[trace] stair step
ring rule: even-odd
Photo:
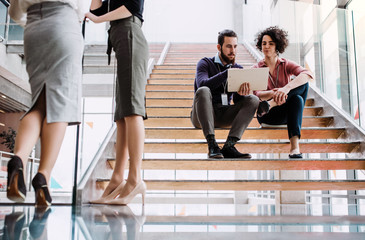
[[[316,159],[245,159],[143,159],[142,164],[142,169],[147,170],[346,170],[365,169],[365,159],[320,159],[316,158]],[[109,158],[108,162],[113,170],[115,167],[115,158]]]
[[[152,85],[150,84],[146,86],[146,91],[172,91],[170,90],[177,91],[194,91],[194,87],[193,84],[154,84]]]
[[[177,56],[173,56],[167,55],[164,62],[165,63],[171,62],[176,63],[192,62],[197,64],[203,57],[207,57],[203,55],[199,56],[191,57]],[[246,63],[253,65],[256,63],[255,59],[252,57],[244,59],[237,57],[237,61],[236,62],[241,65]]]
[[[145,133],[146,133],[145,138],[148,139],[205,139],[204,135],[201,129],[193,128],[167,128],[163,127],[161,128],[146,128]],[[242,139],[288,139],[288,133],[287,129],[271,128],[247,128],[242,137]],[[301,139],[338,139],[341,135],[345,133],[345,128],[302,128],[301,133]],[[226,129],[216,128],[215,133],[216,139],[226,139],[228,135],[230,129]]]
[[[193,99],[194,95],[194,91],[185,91],[183,92],[179,91],[147,91],[146,94],[146,98],[149,99],[158,98],[162,98],[166,99],[173,98],[177,99],[180,98],[186,98]]]
[[[176,73],[172,74],[168,73],[152,73],[151,75],[150,73],[150,78],[155,78],[172,79],[179,78],[177,79],[182,79],[186,78],[193,79],[195,78],[195,73]]]
[[[276,239],[285,240],[289,240],[293,239],[298,240],[319,239],[324,240],[342,240],[346,239],[357,240],[363,240],[363,233],[355,232],[313,232],[294,232],[287,230],[283,232],[271,232],[271,230],[260,230],[257,232],[247,232],[247,230],[239,232],[225,232],[225,226],[226,224],[221,228],[220,224],[214,224],[210,225],[209,223],[199,222],[201,223],[187,224],[190,225],[202,224],[206,229],[208,226],[203,225],[209,225],[209,231],[212,227],[212,232],[208,232],[205,230],[190,232],[181,231],[169,232],[141,232],[139,235],[140,239],[197,239],[201,240],[224,239],[234,240],[251,239],[261,239],[272,240]],[[292,226],[302,228],[308,226],[302,226],[300,222],[296,225],[291,221],[290,225],[284,224],[283,225],[275,224],[277,228],[290,229]],[[339,222],[332,227],[339,228],[343,225],[347,227],[349,224],[346,222]],[[268,227],[263,224],[258,223],[249,225],[255,226],[259,229],[264,229]],[[318,218],[316,223],[312,224],[316,226],[329,226],[326,224],[321,225],[321,219]],[[162,225],[169,225],[169,227],[173,227],[172,223],[167,222]],[[224,231],[220,232],[216,230],[224,229]],[[154,225],[158,225],[158,223],[151,223]],[[357,228],[357,226],[350,225],[353,227]],[[149,224],[147,221],[145,225]],[[299,220],[301,217],[297,217]]]
[[[146,94],[147,101],[151,99],[155,99],[159,100],[164,101],[172,99],[176,100],[181,99],[185,99],[183,100],[189,99],[193,100],[194,96],[194,91],[182,91],[184,92],[179,91],[175,91],[171,90],[173,91],[147,91]],[[305,105],[308,106],[314,106],[315,100],[312,98],[308,98]],[[154,79],[152,84],[157,83]],[[186,83],[183,83],[183,85],[186,85]],[[188,80],[183,80],[184,82]],[[166,80],[161,80],[164,81]]]
[[[196,63],[188,64],[174,63],[176,64],[169,64],[155,65],[155,69],[194,69],[195,72],[196,68]]]
[[[156,224],[158,223],[172,225],[185,225],[198,224],[207,225],[205,224],[214,225],[253,225],[300,225],[300,224],[307,225],[325,225],[329,224],[340,225],[359,224],[363,225],[365,221],[363,216],[305,216],[301,215],[267,216],[246,216],[244,215],[228,216],[221,215],[217,216],[212,215],[206,216],[154,216],[146,216],[146,224]],[[281,238],[274,238],[268,236],[264,238],[257,236],[257,238],[247,238],[249,239],[289,239],[287,235],[288,233]],[[311,233],[300,232],[300,234],[307,236],[311,236]],[[241,238],[236,239],[247,239],[242,237],[247,233],[240,232]],[[348,233],[343,235],[345,240]],[[275,236],[276,232],[269,232]],[[213,234],[211,239],[216,239]],[[330,233],[331,235],[335,235],[335,233]],[[193,238],[197,240],[202,238]],[[298,238],[290,238],[294,240]],[[263,231],[258,233],[263,234]],[[213,233],[217,235],[217,232]],[[209,234],[208,232],[203,234]],[[223,239],[222,237],[217,239]],[[224,239],[230,239],[229,237]],[[346,238],[349,239],[353,238]]]
[[[190,107],[147,107],[147,112],[148,116],[153,117],[185,117],[190,116],[191,109],[191,105]],[[305,107],[303,113],[304,116],[318,116],[322,113],[323,109],[322,107]]]
[[[194,86],[194,78],[183,78],[178,76],[175,78],[169,78],[163,79],[159,78],[159,79],[156,78],[152,79],[148,79],[148,84],[151,85],[186,85],[190,85]],[[191,89],[194,90],[194,88]]]
[[[192,123],[191,122],[190,117],[186,116],[187,117],[151,117],[148,111],[149,118],[148,119],[144,121],[145,125],[145,127],[162,127],[160,126],[167,127],[192,127]],[[327,116],[305,116],[304,118],[303,116],[302,126],[303,128],[308,127],[326,127],[330,125],[333,121],[333,117]],[[248,127],[260,127],[260,125],[255,117],[251,122]]]
[[[161,73],[170,73],[168,74],[175,73],[182,73],[195,74],[196,72],[196,70],[192,68],[193,69],[177,69],[179,68],[173,69],[155,69],[157,68],[153,69],[152,73],[158,74]]]
[[[296,191],[319,190],[361,190],[365,189],[365,181],[361,180],[213,180],[209,181],[195,180],[145,180],[148,190],[213,190],[236,191]],[[96,183],[104,190],[110,180],[104,179],[98,179]]]
[[[146,101],[146,106],[149,107],[191,107],[193,103],[193,98],[164,98],[160,97],[162,98],[147,98]],[[306,106],[312,106],[314,102],[313,100],[307,100],[306,102]]]
[[[207,146],[206,142],[184,142],[145,142],[144,149],[144,153],[207,153]],[[309,143],[305,142],[300,144],[300,148],[303,153],[349,153],[356,152],[360,146],[360,142],[319,142]],[[241,152],[258,153],[290,153],[290,146],[289,142],[259,142],[247,141],[245,142],[238,142],[236,145],[237,150]]]

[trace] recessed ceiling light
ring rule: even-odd
[[[5,126],[5,124],[4,123],[0,123],[0,126]]]
[[[0,109],[0,113],[4,113],[6,112]]]
[[[4,95],[1,95],[2,98],[8,98]]]

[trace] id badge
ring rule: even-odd
[[[222,105],[228,105],[228,98],[227,94],[223,93],[224,94],[221,94]]]

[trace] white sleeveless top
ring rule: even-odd
[[[88,0],[10,0],[9,14],[12,19],[19,24],[23,26],[25,25],[26,21],[26,16],[27,10],[31,5],[44,2],[62,2],[70,4],[72,8],[74,8],[78,15],[81,22],[84,18],[84,14],[89,11],[89,7],[90,5]]]

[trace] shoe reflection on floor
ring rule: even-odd
[[[110,234],[112,237],[112,239],[121,239],[121,236],[123,236],[123,225],[125,225],[127,240],[135,240],[139,239],[140,230],[146,219],[143,211],[141,216],[135,215],[131,209],[127,206],[104,206],[102,207],[96,207],[99,211],[104,219],[106,220],[109,225],[110,230]]]
[[[47,239],[47,222],[48,216],[51,212],[51,209],[48,207],[36,207],[33,219],[29,226],[29,232],[33,239],[38,239],[43,240]]]
[[[3,232],[3,239],[10,240],[16,240],[20,239],[25,221],[25,214],[22,212],[14,212],[5,216],[5,220]]]
[[[27,239],[27,235],[26,226],[25,222],[26,218],[25,214],[22,212],[14,212],[5,216],[5,220],[3,234],[3,240],[12,240]],[[47,239],[47,222],[48,216],[52,210],[48,207],[43,207],[41,208],[35,208],[32,222],[29,225],[29,232],[32,239],[36,239],[43,240]]]

